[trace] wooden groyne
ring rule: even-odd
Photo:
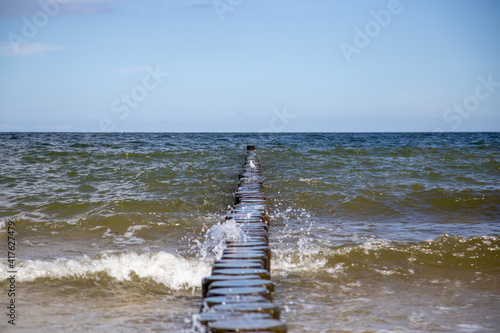
[[[271,252],[268,241],[269,220],[267,200],[262,188],[261,167],[254,146],[248,146],[243,169],[235,196],[235,206],[226,217],[227,222],[233,220],[244,233],[243,240],[236,240],[226,239],[226,246],[220,260],[216,260],[212,268],[212,275],[202,279],[202,295],[203,299],[199,318],[202,329],[212,333],[229,332],[287,332],[286,324],[279,320],[281,310],[272,302],[275,284],[271,279]]]

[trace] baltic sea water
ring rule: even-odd
[[[500,331],[500,144],[500,133],[291,133],[287,134],[175,133],[0,133],[0,234],[6,249],[8,220],[16,223],[17,307],[16,332],[77,331],[139,332],[150,331],[191,332],[191,317],[199,310],[201,277],[208,275],[215,255],[212,238],[232,204],[246,144],[255,145],[261,161],[271,216],[270,241],[273,252],[272,273],[276,286],[275,302],[282,307],[282,316],[292,332],[490,332]],[[3,295],[9,290],[6,269],[0,271],[0,289]],[[12,329],[3,314],[0,331]],[[7,265],[6,253],[3,249],[2,265]]]

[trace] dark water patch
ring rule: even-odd
[[[411,193],[402,203],[407,206],[414,206],[420,209],[428,209],[444,211],[452,213],[473,213],[480,210],[482,214],[486,214],[500,212],[500,192],[487,190],[485,191],[479,191],[471,189],[450,190],[441,188],[436,188],[427,190],[417,190]]]
[[[69,145],[70,148],[87,148],[92,147],[92,145],[85,143],[74,143]]]
[[[343,214],[350,214],[351,212],[357,216],[371,216],[376,215],[379,217],[386,215],[390,216],[398,213],[398,211],[390,207],[389,202],[385,202],[373,196],[369,197],[363,195],[359,195],[352,198],[347,198],[341,203],[337,205],[339,211],[342,211]]]

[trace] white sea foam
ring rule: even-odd
[[[465,332],[469,333],[474,332],[480,332],[485,330],[487,328],[479,324],[470,324],[464,323],[466,324],[460,324],[456,325],[457,329],[457,332]]]
[[[287,243],[286,246],[281,246],[278,248],[273,248],[272,266],[275,273],[286,275],[288,273],[292,271],[304,271],[317,270],[325,267],[328,260],[324,253],[320,254],[323,250],[319,247],[308,242],[306,238],[299,238],[296,245]]]
[[[312,178],[304,178],[300,177],[299,180],[301,182],[305,182],[310,185],[319,183],[320,181],[318,179]]]
[[[135,225],[128,227],[127,231],[121,236],[113,234],[109,228],[107,230],[103,235],[103,238],[110,237],[113,239],[113,243],[117,244],[118,245],[125,245],[142,244],[146,241],[145,240],[139,237],[134,236],[134,234],[136,230],[140,230],[144,228],[148,228],[148,226],[144,225]]]
[[[38,278],[51,278],[55,279],[68,278],[96,278],[96,273],[105,273],[118,281],[131,281],[133,273],[142,279],[149,278],[174,290],[198,288],[203,277],[209,275],[210,269],[210,263],[196,259],[188,259],[165,252],[149,253],[141,253],[129,252],[120,253],[103,254],[97,257],[83,257],[75,259],[66,259],[62,258],[50,261],[34,260],[22,260],[18,261],[17,273],[16,277],[17,281],[24,282],[34,281]],[[6,271],[0,271],[0,280],[4,280],[9,277]]]
[[[295,240],[296,244],[292,243],[286,243],[286,246],[281,245],[273,248],[272,267],[276,274],[285,275],[291,272],[310,271],[319,271],[323,270],[333,276],[343,272],[348,269],[343,262],[337,264],[332,267],[328,263],[330,258],[337,257],[341,258],[349,254],[353,251],[357,251],[361,250],[365,254],[382,249],[392,247],[391,243],[384,240],[368,240],[360,244],[337,247],[330,247],[315,242],[311,242],[306,236],[302,236]],[[383,275],[392,275],[398,273],[395,271],[373,268],[374,271]]]

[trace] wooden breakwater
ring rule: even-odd
[[[214,262],[211,275],[202,279],[202,295],[203,299],[199,318],[201,329],[211,333],[230,332],[286,332],[287,328],[284,322],[280,321],[280,309],[272,302],[275,284],[271,279],[271,251],[268,240],[269,221],[268,208],[266,196],[262,189],[261,167],[254,146],[248,146],[242,174],[240,176],[238,188],[235,194],[235,206],[226,217],[227,222],[233,220],[244,233],[243,240],[236,240],[226,239],[226,247],[223,252],[221,259]]]

